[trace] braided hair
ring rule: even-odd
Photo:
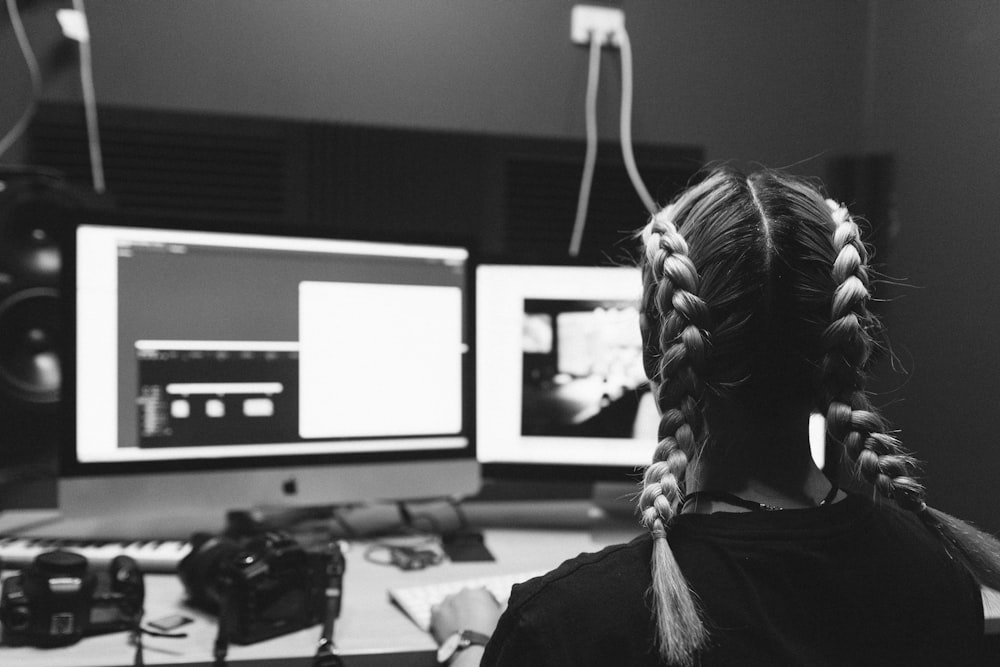
[[[772,429],[784,418],[816,411],[827,416],[829,462],[824,472],[835,478],[839,463],[880,495],[917,514],[984,584],[1000,585],[1000,544],[966,524],[926,507],[924,486],[915,478],[916,460],[907,453],[871,401],[864,385],[881,325],[868,308],[870,285],[867,251],[858,226],[845,207],[823,197],[811,183],[779,172],[765,171],[745,176],[728,167],[714,170],[652,218],[642,231],[640,262],[643,284],[641,315],[645,372],[651,381],[661,416],[653,461],[645,470],[638,502],[642,523],[653,535],[651,590],[659,654],[669,664],[690,665],[709,639],[694,592],[689,589],[666,538],[684,497],[686,469],[700,458],[734,454],[736,428]],[[777,439],[764,437],[752,446],[778,446]]]
[[[824,333],[827,350],[823,363],[827,389],[827,427],[834,439],[842,444],[851,460],[855,462],[858,473],[884,497],[894,499],[907,509],[918,510],[924,506],[924,487],[911,475],[916,466],[916,460],[904,452],[898,439],[888,433],[886,421],[874,410],[864,389],[864,371],[872,348],[871,331],[873,317],[865,306],[870,295],[866,251],[857,225],[844,207],[832,200],[827,200],[835,225],[833,244],[837,254],[833,268],[833,277],[836,285],[831,309],[832,321]]]
[[[646,469],[639,501],[643,523],[655,537],[653,569],[657,623],[663,657],[672,663],[685,664],[705,640],[705,630],[698,615],[695,600],[686,585],[666,540],[666,527],[676,512],[683,495],[681,484],[688,462],[701,438],[703,425],[698,404],[700,389],[699,372],[702,368],[707,345],[705,338],[708,321],[708,306],[697,296],[699,276],[688,254],[688,246],[671,220],[673,208],[669,207],[654,217],[643,233],[645,251],[643,321],[655,321],[658,331],[653,354],[643,355],[647,375],[658,384],[657,402],[661,407],[658,441],[652,464]]]

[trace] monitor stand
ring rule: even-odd
[[[226,529],[230,511],[294,512],[305,508],[354,503],[381,503],[377,495],[385,489],[392,489],[392,501],[446,494],[463,497],[479,489],[479,467],[473,458],[439,460],[313,465],[283,468],[238,469],[181,473],[114,474],[60,478],[59,483],[59,521],[38,528],[35,534],[76,539],[188,539],[196,532],[221,533]]]
[[[480,528],[525,528],[579,530],[590,532],[595,541],[601,545],[626,541],[642,532],[634,502],[638,488],[634,482],[551,480],[487,480],[478,495],[463,502],[462,508],[470,524]]]

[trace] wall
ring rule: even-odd
[[[907,445],[926,461],[931,504],[995,530],[1000,529],[1000,449],[995,445],[1000,428],[1000,353],[996,331],[1000,318],[1000,281],[995,276],[1000,240],[998,170],[1000,151],[1000,4],[992,2],[921,2],[916,12],[911,3],[888,1],[877,3],[872,148],[894,152],[898,166],[897,207],[900,231],[893,244],[892,273],[907,280],[908,287],[894,290],[899,298],[891,305],[891,337],[908,371],[891,411]]]
[[[900,391],[885,397],[906,441],[926,462],[933,503],[992,529],[1000,528],[1000,501],[995,492],[1000,453],[993,453],[992,438],[1000,429],[998,355],[992,328],[1000,319],[1000,286],[988,278],[1000,229],[994,220],[1000,194],[995,182],[998,142],[1000,4],[972,1],[800,0],[622,1],[634,53],[635,81],[634,137],[638,142],[702,144],[709,158],[762,163],[820,175],[828,155],[885,149],[897,156],[899,235],[893,240],[891,272],[912,284],[891,307],[889,321],[896,348],[911,371]],[[569,0],[381,0],[377,2],[238,0],[89,0],[97,97],[106,104],[542,137],[583,137],[587,50],[569,43]],[[53,13],[69,1],[39,0],[23,4],[29,32],[46,68],[46,98],[76,100],[80,95],[74,53],[60,40]],[[22,106],[28,83],[8,27],[0,20],[0,61],[4,68],[4,95],[0,102],[0,128],[10,127]],[[599,122],[602,136],[617,136],[618,54],[606,51],[602,69]]]
[[[403,0],[357,1],[187,0],[91,0],[86,4],[92,31],[95,86],[100,103],[385,125],[550,137],[583,137],[588,50],[569,42],[570,0]],[[736,159],[778,166],[807,161],[828,151],[850,151],[859,147],[860,100],[849,92],[861,89],[865,15],[863,2],[726,1],[720,2],[642,0],[622,3],[634,53],[635,84],[633,134],[637,141],[704,145],[711,159]],[[50,45],[59,38],[53,10],[71,3],[38,0],[29,4],[24,16],[37,46],[59,70],[47,76],[46,97],[76,100],[80,86],[72,57]],[[619,54],[607,51],[603,60],[599,103],[601,136],[618,136]],[[26,90],[27,79],[8,33],[0,33],[0,54],[5,65],[5,91]],[[13,93],[1,106],[5,122],[18,101]]]

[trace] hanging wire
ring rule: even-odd
[[[620,137],[623,157],[627,171],[635,189],[650,214],[654,215],[657,211],[657,205],[646,188],[638,171],[632,150],[631,127],[632,98],[633,90],[632,56],[630,43],[627,32],[622,26],[620,37],[622,80],[621,109],[620,116]]]
[[[0,157],[4,154],[24,133],[34,115],[42,90],[42,81],[38,62],[32,50],[17,7],[17,0],[5,0],[11,23],[20,49],[30,75],[32,88],[29,100],[18,121],[0,140]]]
[[[102,195],[105,191],[105,183],[97,117],[96,98],[94,87],[89,30],[89,23],[87,19],[83,0],[73,0],[73,6],[83,19],[88,28],[86,38],[79,40],[81,82],[85,111],[89,151],[94,191]]]
[[[570,256],[575,257],[579,255],[586,219],[592,183],[597,150],[597,130],[596,105],[599,75],[599,69],[602,45],[598,35],[591,34],[589,54],[590,52],[586,98],[586,125],[587,143],[584,167],[578,198],[576,215],[569,250]]]

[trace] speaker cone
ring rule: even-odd
[[[61,264],[60,252],[55,234],[65,213],[66,195],[61,195],[54,191],[39,190],[40,186],[36,184],[11,184],[0,194],[0,271],[7,273],[21,284],[41,284],[53,286],[57,285]]]
[[[13,293],[0,303],[0,388],[18,399],[32,403],[52,403],[58,401],[61,382],[61,371],[58,353],[59,319],[59,295],[56,289],[44,287],[26,289]]]

